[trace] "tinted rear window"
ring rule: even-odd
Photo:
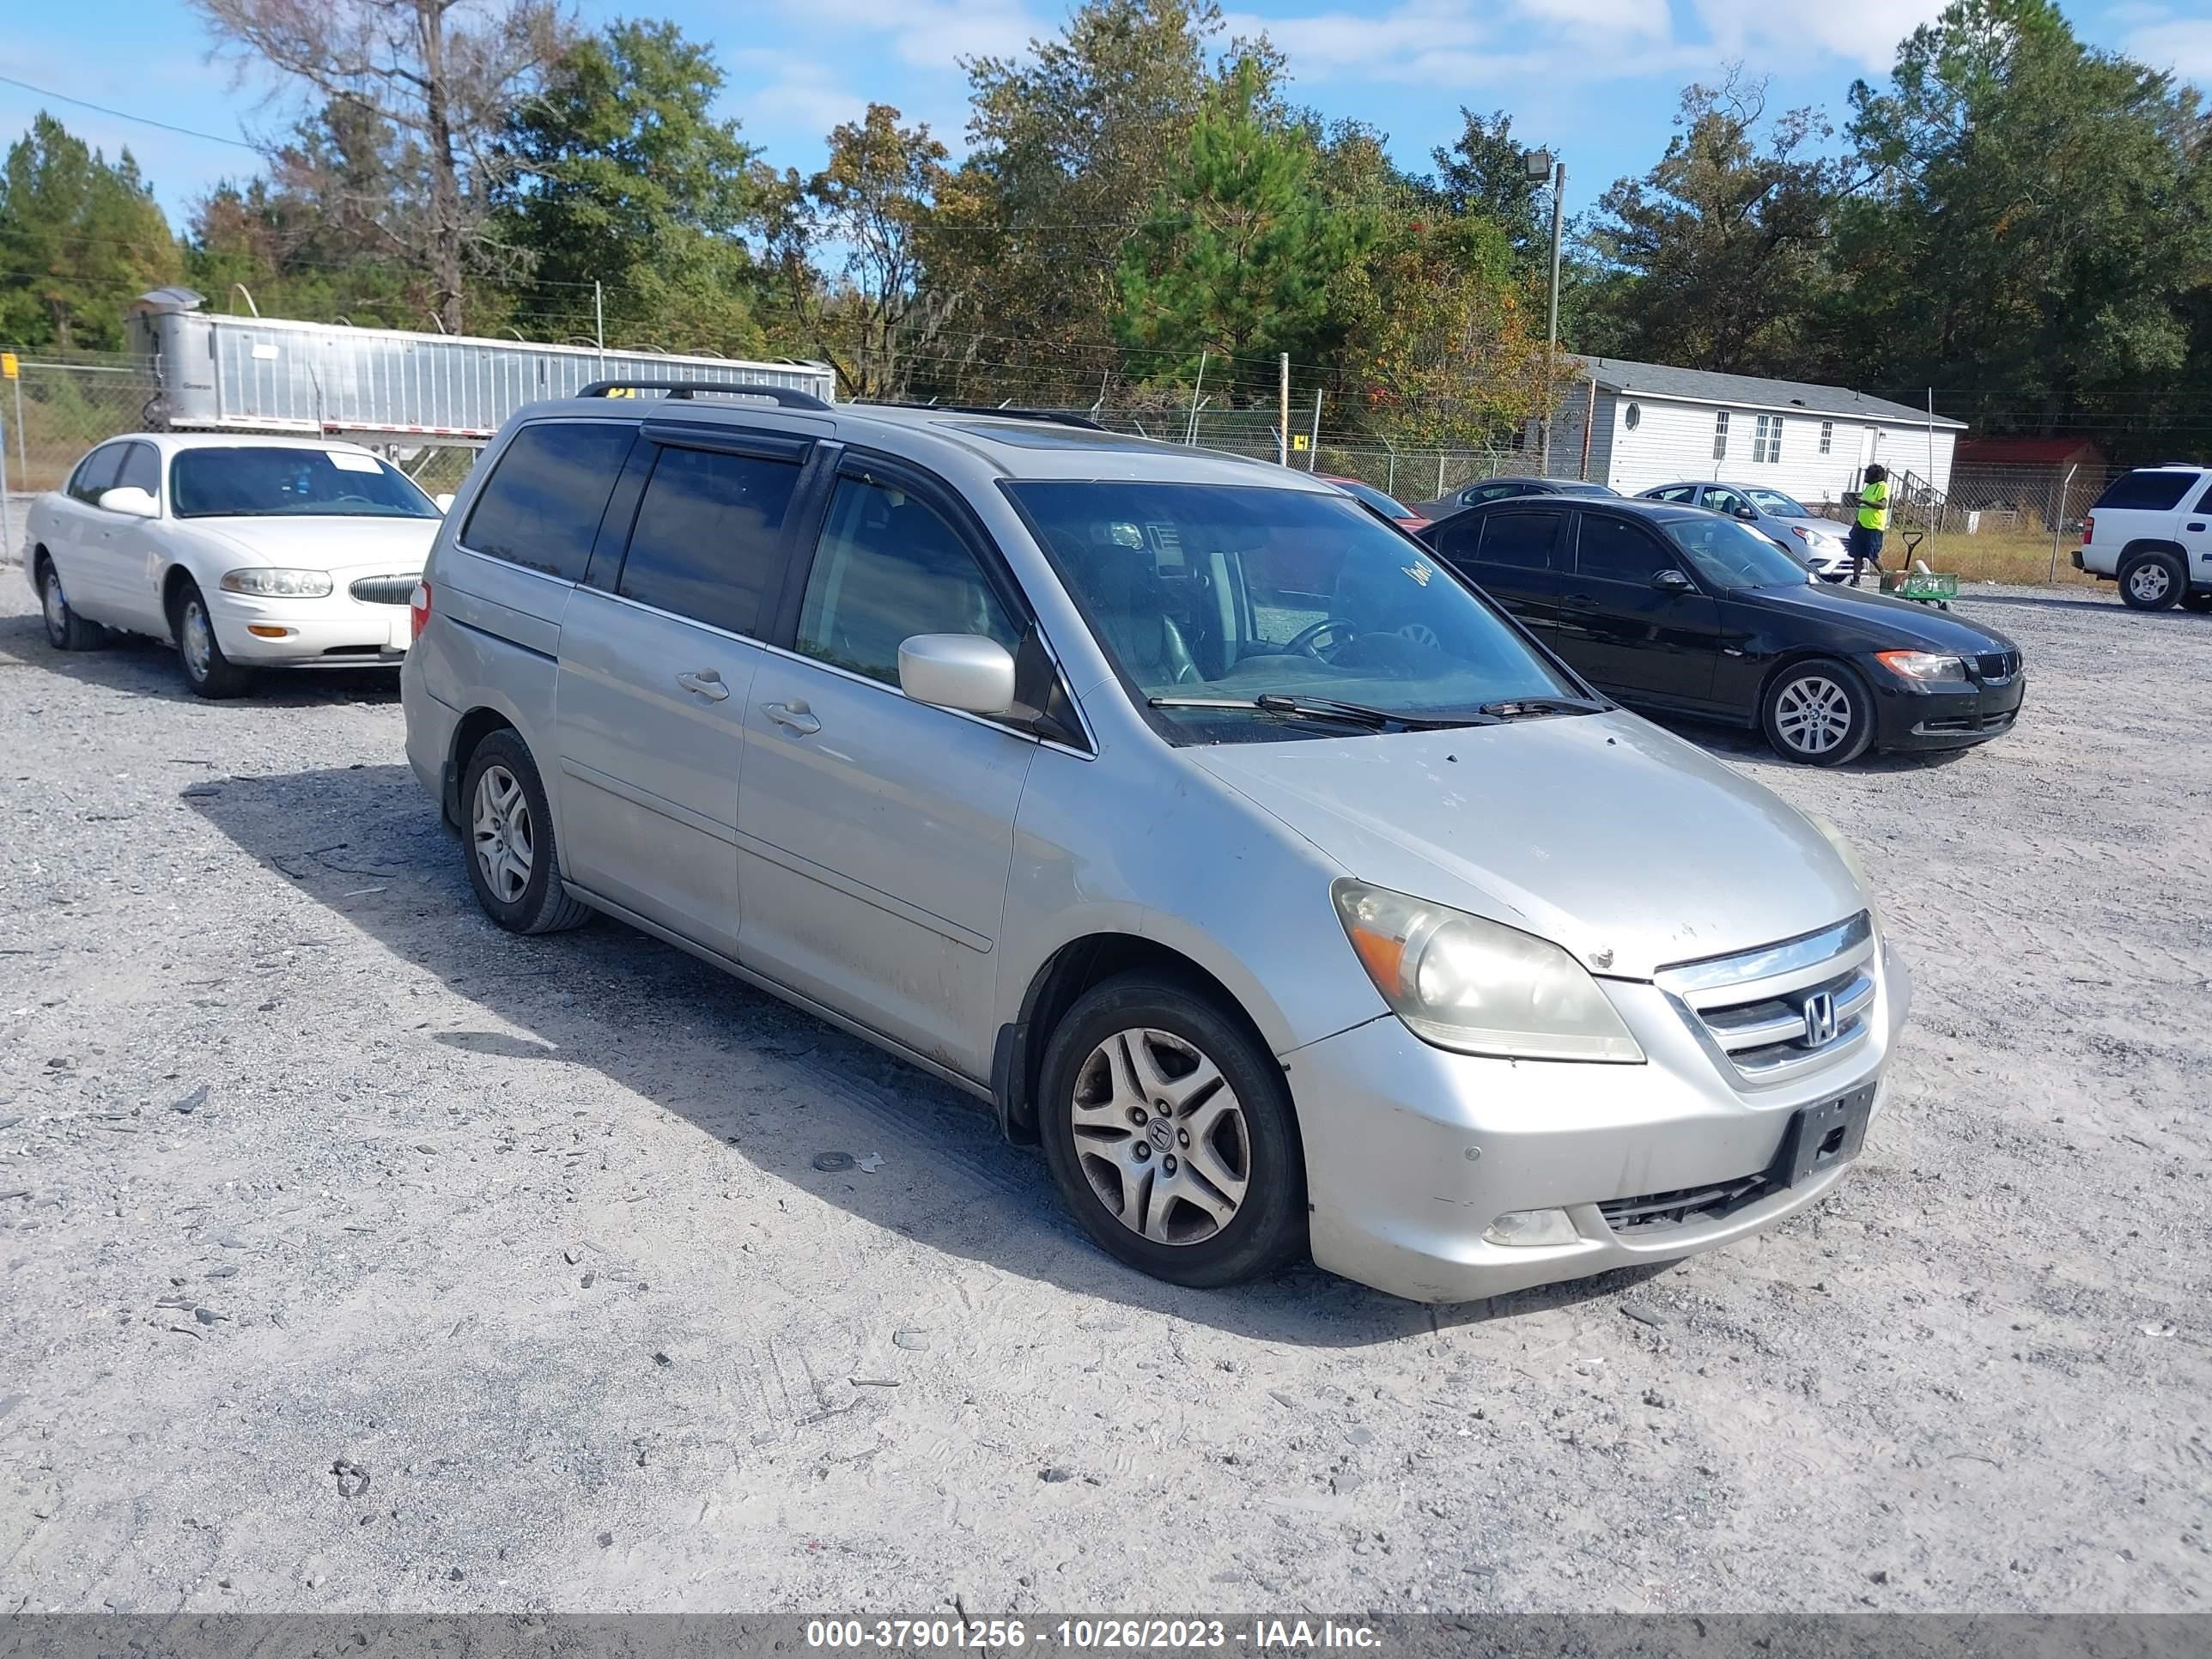
[[[2125,509],[2166,511],[2175,507],[2200,474],[2170,471],[2139,471],[2127,474],[2110,485],[2095,504],[2096,509]]]
[[[624,597],[732,632],[757,634],[784,574],[781,532],[801,470],[793,463],[726,453],[671,447],[661,451],[640,507],[617,591]]]
[[[546,422],[526,427],[511,441],[473,507],[459,540],[469,549],[573,581],[582,578],[604,509],[635,438],[635,428],[621,422]]]
[[[1556,511],[1512,510],[1494,512],[1486,518],[1476,559],[1479,563],[1524,568],[1544,569],[1552,568],[1553,547],[1564,514]]]

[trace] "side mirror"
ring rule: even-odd
[[[143,519],[152,519],[158,516],[159,509],[155,497],[142,488],[132,486],[110,488],[99,496],[97,505],[102,510]]]
[[[932,634],[910,636],[897,649],[900,687],[908,698],[921,702],[990,717],[1009,714],[1015,702],[1016,670],[1013,656],[1001,644],[981,635],[964,634]]]
[[[443,513],[450,512],[456,498],[453,492],[444,492],[433,496],[434,505]]]
[[[1650,582],[1654,588],[1668,593],[1680,593],[1693,591],[1694,584],[1686,573],[1675,568],[1665,568],[1654,573]]]
[[[1740,520],[1749,522],[1755,522],[1759,516],[1755,509],[1747,505],[1741,505],[1732,509],[1734,517]]]

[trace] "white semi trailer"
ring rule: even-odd
[[[133,304],[129,317],[134,349],[154,358],[161,390],[146,410],[149,426],[176,429],[252,431],[346,437],[371,441],[480,445],[518,408],[543,399],[568,396],[595,380],[678,380],[713,384],[765,384],[797,389],[832,402],[836,376],[825,364],[790,361],[768,362],[356,327],[209,313],[198,292],[174,286],[148,293]]]

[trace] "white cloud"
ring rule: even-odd
[[[811,33],[826,31],[849,41],[856,33],[887,37],[896,58],[917,68],[954,70],[963,57],[1021,54],[1031,38],[1051,31],[1030,15],[1023,0],[776,0],[776,8],[790,24]]]
[[[2155,68],[2170,69],[2185,78],[2212,88],[2212,19],[2174,19],[2149,24],[2130,31],[2121,40],[2121,48],[2126,54]]]
[[[769,49],[745,48],[726,52],[735,100],[748,132],[825,135],[838,124],[861,119],[870,100],[832,79],[827,67],[818,59],[805,54]]]
[[[1948,0],[1861,0],[1850,6],[1838,6],[1834,0],[1697,0],[1697,10],[1722,55],[1745,58],[1755,66],[1783,58],[1830,54],[1853,63],[1869,73],[1885,72],[1893,65],[1897,44],[1920,25],[1936,19]]]

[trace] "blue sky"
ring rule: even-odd
[[[1237,32],[1267,31],[1289,55],[1294,95],[1332,117],[1360,118],[1386,131],[1401,162],[1418,163],[1458,131],[1458,105],[1510,112],[1516,136],[1557,149],[1570,167],[1570,210],[1586,208],[1617,176],[1643,171],[1664,146],[1680,88],[1735,59],[1773,79],[1772,106],[1820,106],[1839,117],[1850,80],[1885,71],[1899,38],[1941,9],[1941,0],[1237,0],[1226,9]],[[635,0],[620,6],[584,0],[578,15],[589,26],[619,14],[672,16],[694,38],[714,42],[728,79],[724,107],[777,165],[817,166],[828,128],[881,99],[932,125],[958,153],[965,116],[963,55],[1022,52],[1031,36],[1052,32],[1066,14],[1061,0]],[[64,6],[10,0],[0,33],[0,74],[141,116],[233,138],[281,128],[296,106],[285,93],[207,59],[207,40],[182,0],[74,0]],[[2067,10],[2083,36],[2212,86],[2212,0],[2084,0]],[[129,145],[175,223],[190,201],[222,177],[252,173],[257,162],[246,150],[55,105],[71,129],[109,151]],[[43,100],[15,87],[0,83],[0,140],[13,142]]]

